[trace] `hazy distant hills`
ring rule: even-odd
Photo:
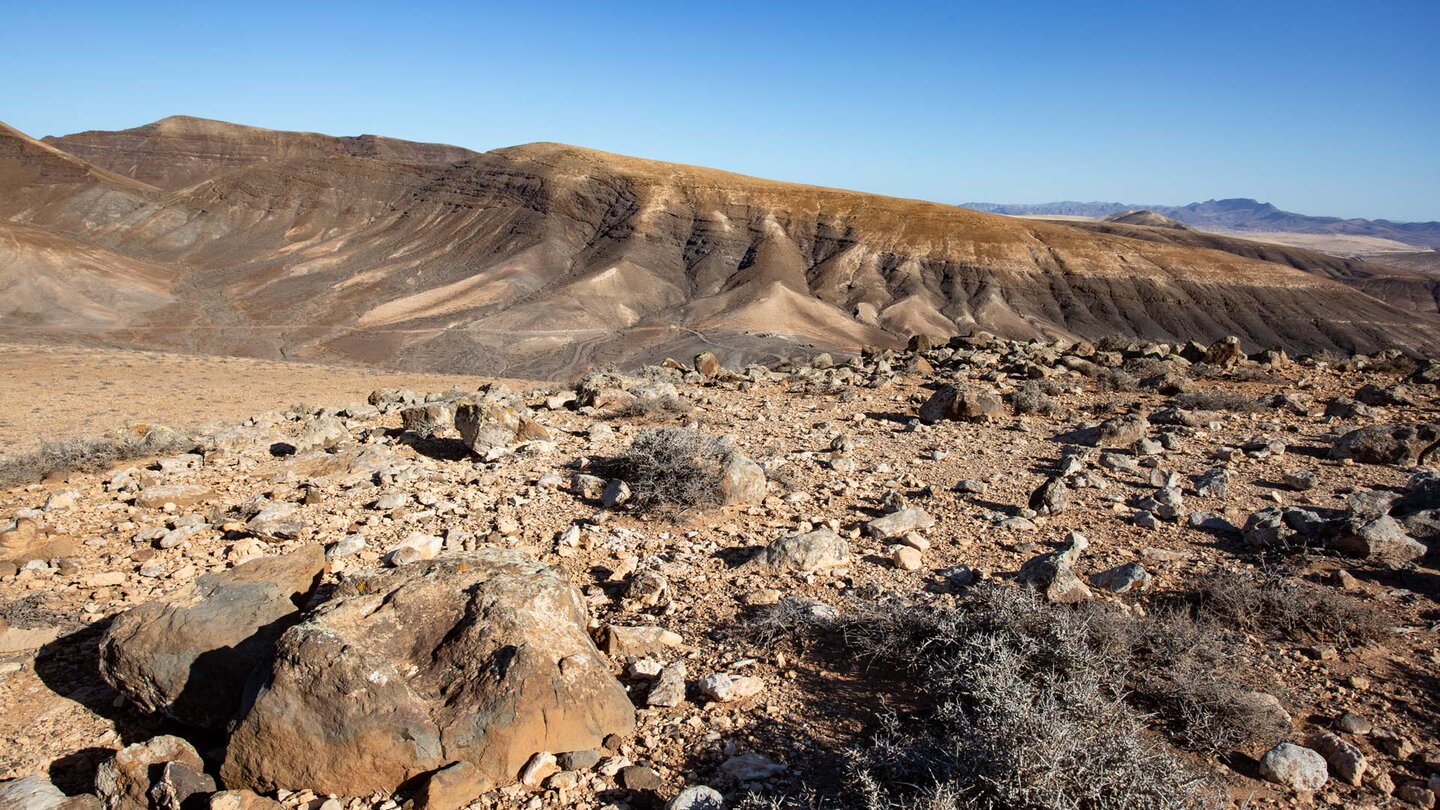
[[[1077,216],[1097,219],[1132,210],[1148,210],[1203,230],[1304,233],[1376,237],[1421,247],[1440,248],[1440,222],[1399,222],[1303,215],[1281,210],[1270,204],[1245,197],[1192,203],[1183,206],[1141,205],[1106,202],[1063,202],[1019,205],[982,203],[964,203],[963,207],[986,212],[1018,216]]]
[[[1328,259],[1204,241],[1152,214],[1097,228],[1000,216],[947,205],[774,181],[546,142],[485,152],[392,140],[280,132],[198,119],[173,118],[135,129],[37,140],[0,125],[0,333],[259,357],[370,363],[411,369],[564,378],[595,364],[631,365],[713,349],[726,363],[901,345],[913,333],[947,336],[981,329],[1012,338],[1099,337],[1115,333],[1171,341],[1239,335],[1250,348],[1371,350],[1394,346],[1440,351],[1440,322],[1416,271],[1330,263]]]

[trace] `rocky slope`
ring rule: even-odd
[[[1078,808],[1141,806],[1160,789],[1173,807],[1427,806],[1440,764],[1433,685],[1440,506],[1440,363],[1414,363],[1394,352],[1337,361],[1240,352],[1235,339],[1208,345],[1019,343],[981,336],[855,359],[724,370],[714,357],[523,391],[492,385],[425,396],[392,388],[340,409],[278,409],[194,439],[194,451],[0,490],[0,780],[3,806],[329,810],[660,807],[688,810],[760,806],[863,808],[874,795],[915,798],[929,784],[1037,792]],[[1024,695],[937,747],[925,736],[960,720],[941,701],[997,693]],[[658,469],[619,463],[660,437],[697,438],[719,455],[665,455]],[[956,636],[973,657],[965,671],[895,668],[911,650],[943,650]],[[1021,671],[985,654],[1013,622],[1042,666]],[[978,610],[983,623],[939,632],[925,618]],[[969,760],[981,740],[1018,757]],[[641,508],[661,486],[679,511]],[[904,735],[868,749],[889,716]],[[1079,667],[1058,693],[1044,678]],[[1037,755],[1066,751],[1052,770]],[[1103,646],[1074,656],[1077,638]]]
[[[512,147],[441,165],[349,156],[265,160],[165,194],[12,133],[29,151],[12,157],[1,211],[13,222],[45,228],[134,260],[174,268],[170,304],[132,316],[110,339],[153,347],[268,357],[347,360],[453,372],[483,371],[529,377],[571,376],[597,363],[634,364],[711,348],[730,362],[813,351],[899,345],[912,334],[953,335],[979,328],[1014,337],[1091,337],[1118,332],[1151,338],[1211,340],[1233,332],[1251,347],[1370,349],[1440,346],[1435,321],[1288,267],[1219,252],[987,215],[943,205],[783,183],[551,144]],[[65,187],[25,181],[28,163],[57,164],[78,178]]]
[[[333,136],[316,133],[279,131],[184,116],[173,116],[140,127],[119,131],[89,131],[44,139],[45,143],[110,171],[167,190],[180,189],[242,167],[268,161],[345,156],[365,157],[406,162],[444,164],[471,158],[477,153],[460,147],[407,141],[373,135]]]

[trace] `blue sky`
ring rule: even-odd
[[[0,0],[0,119],[35,136],[133,126],[177,113],[273,127],[451,142],[480,150],[545,139],[789,180],[943,201],[1036,202],[1069,199],[1176,204],[1215,197],[1251,196],[1303,213],[1440,220],[1440,2],[951,2],[391,3],[73,3]]]

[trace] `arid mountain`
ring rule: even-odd
[[[1435,252],[1375,256],[1368,258],[1338,256],[1313,250],[1250,240],[1196,230],[1157,214],[1142,211],[1117,214],[1098,221],[1055,220],[1059,224],[1086,230],[1137,239],[1225,251],[1235,255],[1280,264],[1344,283],[1398,307],[1426,313],[1440,313],[1440,262],[1434,262],[1427,271],[1424,260],[1440,254]]]
[[[1182,206],[1144,205],[1098,202],[1082,203],[1073,201],[1023,205],[976,203],[964,203],[963,207],[994,213],[1018,216],[1076,216],[1102,218],[1132,210],[1149,210],[1202,230],[1281,233],[1328,234],[1370,237],[1421,247],[1440,247],[1440,222],[1399,222],[1303,215],[1281,210],[1270,204],[1245,197],[1192,203]]]
[[[459,147],[406,141],[371,135],[339,137],[315,133],[279,131],[184,116],[174,116],[147,125],[123,131],[89,131],[65,136],[44,138],[44,142],[108,170],[168,190],[181,189],[223,173],[260,162],[338,156],[366,157],[406,162],[444,164],[472,158],[478,153]]]
[[[159,191],[7,130],[0,150],[0,217],[119,260],[107,265],[130,285],[144,278],[159,296],[128,305],[120,294],[99,297],[117,312],[89,320],[116,324],[106,337],[114,343],[248,356],[354,361],[422,369],[530,376],[569,376],[594,363],[632,364],[712,348],[729,363],[812,351],[898,345],[913,333],[948,335],[982,329],[1013,337],[1096,337],[1118,332],[1152,338],[1209,340],[1236,333],[1253,349],[1277,344],[1298,351],[1326,348],[1440,347],[1438,322],[1286,265],[1201,247],[985,214],[945,205],[778,182],[552,144],[513,146],[448,164],[350,156],[258,158],[177,190]],[[174,173],[159,150],[147,153],[144,177],[173,177],[197,167],[192,155],[173,152]],[[19,323],[56,323],[30,315]]]
[[[1152,211],[1140,209],[1124,211],[1104,217],[1103,222],[1131,225],[1187,230],[1190,228],[1182,222]]]

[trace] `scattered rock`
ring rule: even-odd
[[[691,786],[681,791],[665,805],[665,810],[725,810],[725,805],[723,797],[719,792],[707,786]]]
[[[1152,582],[1152,575],[1139,563],[1132,562],[1120,565],[1090,576],[1090,584],[1100,589],[1116,593],[1126,593],[1132,591],[1148,591]]]
[[[1048,601],[1063,603],[1079,602],[1090,599],[1092,594],[1074,572],[1072,566],[1088,544],[1088,540],[1078,532],[1071,532],[1067,536],[1061,549],[1034,557],[1023,565],[1017,578],[1017,582],[1036,588]]]
[[[164,764],[150,792],[153,807],[157,810],[189,810],[197,805],[204,806],[209,795],[215,792],[217,788],[215,781],[210,775],[195,769],[183,762],[173,761]]]
[[[1337,440],[1331,452],[1332,457],[1343,459],[1352,459],[1358,462],[1377,464],[1413,465],[1420,463],[1422,454],[1434,455],[1440,439],[1440,426],[1429,424],[1382,424],[1363,427],[1345,434]]]
[[[930,528],[935,525],[935,519],[922,508],[913,506],[904,508],[870,521],[866,525],[866,531],[869,536],[879,539],[897,537],[916,530]]]
[[[974,422],[988,422],[999,418],[1003,413],[1003,404],[1001,399],[991,391],[972,387],[944,386],[933,394],[919,409],[919,419],[926,424],[935,424],[943,420]]]
[[[815,531],[787,536],[771,543],[754,559],[758,562],[783,571],[815,572],[848,564],[850,556],[849,543],[839,537],[830,528],[823,528]]]
[[[732,676],[725,673],[715,673],[702,678],[697,684],[698,690],[709,699],[717,702],[726,703],[739,700],[759,694],[764,689],[764,682],[759,678],[748,676]]]
[[[95,778],[96,792],[108,810],[150,810],[151,804],[150,792],[166,763],[179,763],[195,773],[204,773],[204,764],[197,752],[186,740],[175,736],[165,735],[127,746],[99,766]]]
[[[1328,764],[1330,770],[1338,778],[1352,785],[1359,786],[1365,773],[1368,764],[1365,756],[1357,746],[1329,732],[1320,732],[1311,736],[1308,741],[1308,747],[1318,752]]]

